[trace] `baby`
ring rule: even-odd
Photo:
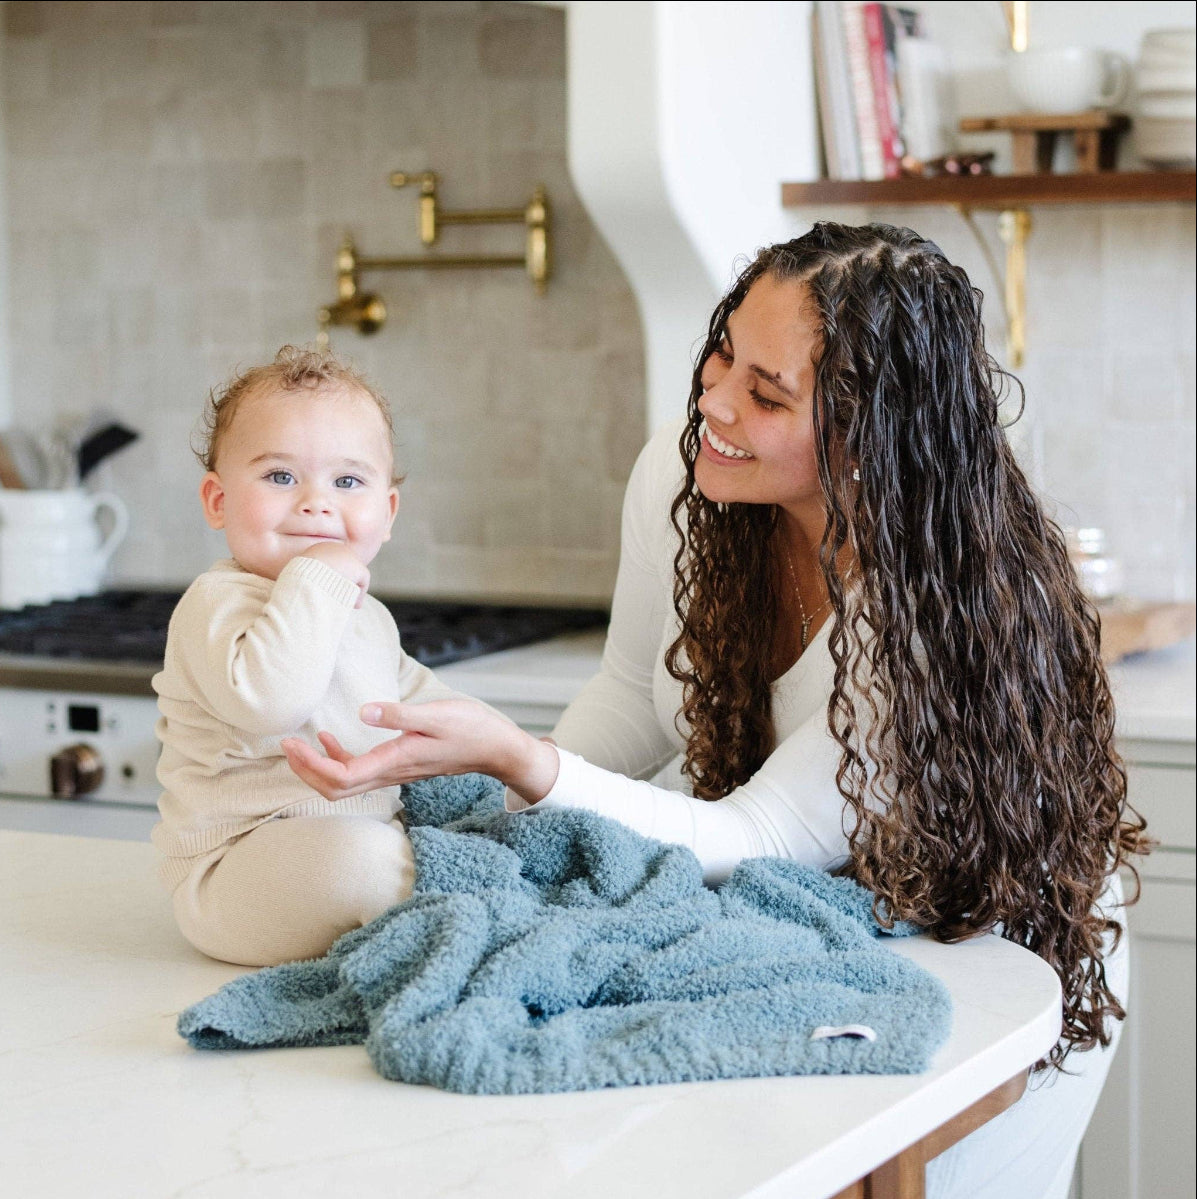
[[[363,378],[328,355],[287,347],[268,365],[248,369],[208,402],[200,499],[207,524],[224,531],[230,555],[197,578],[183,595],[171,618],[163,670],[152,678],[159,700],[161,820],[153,832],[179,927],[190,943],[214,958],[254,966],[322,955],[339,936],[410,896],[416,872],[410,844],[397,815],[402,806],[397,787],[330,803],[308,788],[289,768],[279,740],[329,730],[351,753],[360,754],[395,734],[363,725],[357,714],[365,701],[446,699],[455,695],[404,652],[390,612],[368,593],[369,566],[390,534],[398,503],[387,402]]]

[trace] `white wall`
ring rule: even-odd
[[[8,302],[8,228],[6,202],[7,161],[4,122],[0,119],[0,429],[6,428],[12,421],[9,363],[10,363]],[[4,65],[4,39],[5,5],[4,0],[0,0],[0,96],[6,85]]]
[[[665,177],[671,198],[703,261],[708,274],[721,294],[734,279],[736,262],[760,248],[795,235],[795,217],[780,205],[780,181],[813,178],[820,167],[814,112],[809,3],[715,3],[686,1],[656,4],[660,34],[660,113]]]

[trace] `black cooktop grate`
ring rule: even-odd
[[[96,661],[160,664],[163,659],[169,618],[182,593],[177,591],[111,590],[96,596],[29,607],[13,612],[0,612],[0,654]],[[564,632],[604,627],[609,615],[603,610],[481,604],[416,600],[391,600],[379,597],[395,618],[405,650],[424,665],[433,667],[543,640]]]

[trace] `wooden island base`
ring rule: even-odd
[[[925,1199],[925,1164],[946,1151],[965,1137],[1013,1105],[1025,1092],[1028,1075],[1022,1071],[923,1138],[873,1170],[868,1175],[836,1194],[832,1199]]]

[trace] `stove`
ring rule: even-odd
[[[158,746],[153,730],[158,714],[150,679],[162,666],[168,623],[181,591],[114,589],[95,596],[0,612],[0,794],[156,805],[159,789],[155,776]],[[609,614],[601,609],[508,605],[379,597],[396,621],[405,650],[423,664],[435,668],[543,641],[562,633],[602,628]]]

